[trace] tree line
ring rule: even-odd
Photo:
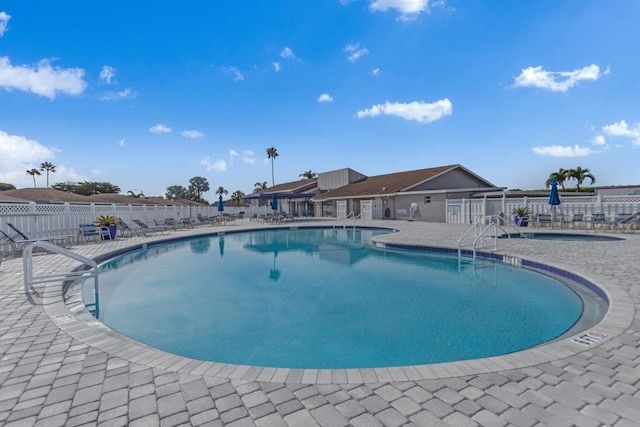
[[[56,173],[56,166],[49,162],[43,162],[39,168],[33,168],[26,171],[27,174],[33,177],[34,188],[37,188],[36,176],[41,176],[42,172],[46,172],[47,188],[88,196],[96,194],[112,193],[120,194],[121,188],[108,182],[93,182],[89,181],[77,182],[67,182],[57,183],[49,186],[50,173]],[[188,186],[174,185],[167,187],[164,197],[170,200],[189,200],[201,203],[208,203],[203,194],[210,190],[210,185],[207,179],[203,177],[197,176],[190,179]],[[275,147],[270,147],[266,149],[267,158],[271,160],[272,178],[272,186],[275,186],[275,178],[274,161],[279,155]],[[230,197],[231,201],[236,202],[239,207],[245,194],[240,190],[235,190]],[[256,183],[252,192],[261,192],[268,188],[266,181]],[[316,178],[317,174],[311,170],[307,170],[298,176],[304,179]],[[142,191],[135,192],[130,190],[126,193],[133,198],[145,197]],[[11,184],[0,183],[0,191],[17,189]],[[228,190],[221,186],[216,191],[216,195],[225,196],[229,194]]]

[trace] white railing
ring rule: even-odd
[[[446,212],[446,223],[472,224],[475,218],[482,216],[487,216],[501,214],[506,218],[506,222],[510,224],[514,223],[512,212],[515,207],[528,207],[532,215],[551,213],[551,207],[548,203],[548,196],[543,197],[497,198],[469,199],[447,199]],[[562,204],[557,207],[557,214],[569,216],[576,214],[582,214],[586,217],[590,217],[597,213],[603,213],[608,217],[614,217],[624,214],[632,214],[640,211],[640,196],[599,196],[562,196]]]

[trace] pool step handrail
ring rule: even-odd
[[[511,235],[499,224],[496,218],[504,220],[505,219],[501,215],[477,217],[475,222],[458,240],[458,258],[459,268],[461,265],[463,256],[462,251],[463,247],[470,247],[472,250],[471,262],[475,264],[478,249],[492,247],[492,250],[497,250],[498,235],[498,231],[500,231],[510,239]],[[463,240],[473,231],[475,231],[475,238],[471,244],[464,245]],[[493,241],[493,243],[489,245],[484,245],[484,238],[489,236]],[[527,238],[527,236],[518,230],[517,231],[522,237]],[[486,224],[486,227],[481,227]]]
[[[494,216],[498,219],[498,224],[500,224],[500,221],[508,227],[512,229],[523,238],[529,238],[526,233],[523,233],[520,228],[510,224],[510,223],[502,214],[498,214]],[[505,233],[508,235],[511,233]]]
[[[351,211],[344,217],[343,222],[343,229],[346,229],[346,226],[348,218],[353,218],[353,228],[355,231],[356,225],[356,219],[361,217],[361,215],[360,214],[356,216],[354,211]]]
[[[94,277],[96,289],[98,281],[98,268],[97,263],[93,260],[82,256],[52,243],[44,241],[39,241],[28,244],[24,249],[23,254],[24,285],[25,294],[30,286],[37,283],[45,283],[55,281],[66,281],[81,278],[87,278]],[[34,277],[33,270],[33,249],[40,248],[50,252],[56,253],[78,261],[91,268],[88,270],[79,270],[58,274],[43,275]]]

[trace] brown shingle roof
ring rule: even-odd
[[[147,202],[146,203],[144,198],[135,198],[115,193],[102,193],[88,196],[90,200],[94,203],[102,203],[125,204],[139,204],[137,205],[146,204],[151,204]]]
[[[372,196],[393,193],[406,190],[445,172],[460,167],[460,165],[450,165],[439,167],[408,171],[369,177],[363,180],[333,190],[316,197],[316,201],[329,198],[342,197]]]
[[[41,201],[53,203],[74,202],[78,202],[91,203],[91,199],[89,197],[57,190],[44,188],[26,188],[20,189],[3,191],[2,194],[7,196],[21,199],[29,201]]]
[[[310,188],[317,186],[317,178],[312,178],[310,179],[304,179],[276,185],[272,187],[265,189],[257,193],[267,193],[294,192],[301,192]]]

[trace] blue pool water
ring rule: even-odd
[[[390,251],[368,247],[364,242],[383,230],[341,230],[300,228],[288,230],[270,230],[235,233],[176,241],[124,254],[101,265],[98,319],[118,332],[165,351],[197,359],[236,364],[294,368],[356,368],[413,365],[487,357],[522,350],[557,337],[570,328],[581,315],[582,302],[574,292],[554,279],[528,270],[486,260],[458,269],[458,258],[419,251]],[[86,304],[94,303],[93,286],[87,284],[83,292]]]

